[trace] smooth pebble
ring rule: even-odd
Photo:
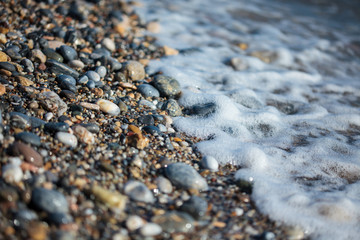
[[[75,148],[77,146],[78,142],[76,136],[75,136],[72,134],[64,132],[57,132],[55,136],[56,136],[56,140],[57,139],[64,144],[73,148]]]

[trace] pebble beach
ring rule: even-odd
[[[59,2],[55,1],[1,1],[0,50],[0,95],[1,101],[0,162],[1,168],[0,191],[0,239],[7,239],[65,240],[80,239],[262,239],[301,239],[305,234],[298,228],[274,222],[259,212],[251,199],[252,181],[236,181],[234,174],[238,167],[229,164],[221,165],[211,156],[202,156],[195,144],[202,139],[185,135],[173,126],[173,118],[205,109],[185,109],[177,103],[182,91],[177,80],[160,72],[149,74],[146,67],[148,63],[169,55],[178,54],[178,50],[157,44],[156,38],[145,33],[158,32],[159,22],[143,22],[133,10],[138,4],[119,1],[94,1]]]

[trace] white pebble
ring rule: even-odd
[[[210,156],[204,156],[201,161],[200,163],[203,168],[208,169],[211,171],[215,172],[218,171],[219,165],[217,161],[214,157]]]
[[[57,132],[56,135],[56,139],[57,139],[64,144],[71,147],[75,148],[77,146],[78,142],[76,136],[75,136],[72,134],[64,132]]]
[[[101,111],[102,111],[111,115],[113,115],[115,116],[120,114],[120,108],[114,103],[110,101],[103,99],[99,99],[96,104],[99,105]]]
[[[51,112],[49,112],[45,114],[45,119],[46,121],[50,121],[54,116],[55,115]]]
[[[167,194],[172,192],[173,188],[173,187],[170,181],[166,178],[162,177],[158,177],[156,180],[156,182],[158,189],[162,192]]]
[[[145,223],[143,219],[140,217],[136,215],[131,215],[133,216],[129,216],[129,217],[126,221],[126,226],[129,231],[134,231],[142,227],[144,224]]]
[[[23,177],[23,173],[22,170],[18,164],[15,164],[11,163],[2,167],[2,178],[8,183],[14,183],[21,181]]]
[[[155,236],[160,234],[162,232],[162,228],[157,224],[153,223],[148,223],[144,225],[140,230],[141,235],[145,237]]]
[[[109,38],[104,38],[102,42],[102,45],[108,50],[112,52],[116,50],[116,46],[114,42],[114,41]]]

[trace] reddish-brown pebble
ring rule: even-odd
[[[43,159],[41,155],[30,146],[24,143],[16,141],[11,147],[10,145],[10,150],[12,154],[13,155],[17,156],[21,155],[24,156],[24,160],[27,162],[31,163],[37,167],[39,167],[43,166]]]

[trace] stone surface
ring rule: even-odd
[[[88,71],[84,74],[88,77],[88,79],[93,81],[95,82],[100,81],[100,76],[97,72],[93,71]]]
[[[108,114],[113,115],[115,116],[120,114],[120,108],[114,103],[110,101],[103,99],[99,99],[96,104],[99,105],[101,111],[102,111]]]
[[[179,82],[175,79],[167,76],[161,75],[157,75],[154,79],[152,83],[156,89],[160,92],[161,96],[168,97],[172,98],[177,97],[181,94],[181,90]]]
[[[214,157],[210,156],[204,156],[201,161],[200,164],[203,168],[208,169],[213,172],[219,171],[218,170],[219,166],[218,162]]]
[[[127,182],[125,186],[124,187],[124,193],[130,197],[132,199],[136,201],[139,201],[148,203],[152,203],[155,201],[154,197],[152,193],[147,187],[146,185],[139,181],[135,181],[131,180],[132,181]]]
[[[170,99],[166,101],[162,107],[162,109],[167,111],[168,112],[170,116],[175,117],[179,116],[183,113],[182,112],[181,108],[175,99]]]
[[[38,99],[42,105],[45,109],[52,112],[58,116],[60,116],[67,111],[67,104],[54,92],[50,91],[46,91],[39,94]]]
[[[57,132],[55,136],[56,138],[57,139],[64,144],[73,148],[75,148],[77,146],[78,142],[76,136],[75,136],[72,134],[65,132]]]
[[[131,217],[130,215],[126,221],[126,226],[129,231],[134,231],[140,228],[144,225],[145,221],[140,217],[136,215],[131,215]]]
[[[149,84],[142,84],[137,87],[137,88],[140,93],[145,97],[147,98],[148,97],[152,98],[153,97],[159,97],[160,95],[159,91],[156,88]]]
[[[36,146],[40,146],[41,144],[40,137],[35,134],[31,132],[22,132],[15,135],[15,139],[23,142],[26,143]]]
[[[109,38],[105,38],[102,41],[103,48],[104,47],[108,50],[112,52],[114,52],[116,50],[116,46],[113,40]]]
[[[43,188],[35,188],[32,192],[31,199],[31,204],[37,209],[44,211],[48,213],[67,213],[69,210],[68,202],[63,194],[55,190],[51,190]]]
[[[49,68],[50,72],[57,74],[65,74],[73,76],[71,77],[77,78],[79,77],[79,73],[75,70],[64,64],[59,62],[52,59],[48,59],[46,62],[46,64]]]
[[[189,214],[194,218],[198,220],[205,216],[208,206],[207,202],[203,199],[197,196],[192,196],[189,200],[185,201],[181,207],[180,206],[180,210]]]
[[[43,164],[43,159],[41,155],[30,146],[24,143],[17,141],[13,143],[9,148],[10,153],[14,156],[23,156],[25,161],[30,163],[38,167],[41,167]]]
[[[61,45],[63,46],[60,46],[58,50],[59,52],[62,56],[66,62],[72,61],[73,60],[77,58],[78,56],[78,55],[75,49],[71,47],[66,45]]]
[[[144,79],[145,77],[145,71],[144,66],[140,63],[136,61],[127,61],[123,67],[123,71],[125,75],[127,78],[135,81]]]
[[[80,125],[76,125],[72,127],[74,134],[78,139],[81,142],[86,144],[90,144],[90,145],[95,143],[95,138],[93,134],[84,127]]]

